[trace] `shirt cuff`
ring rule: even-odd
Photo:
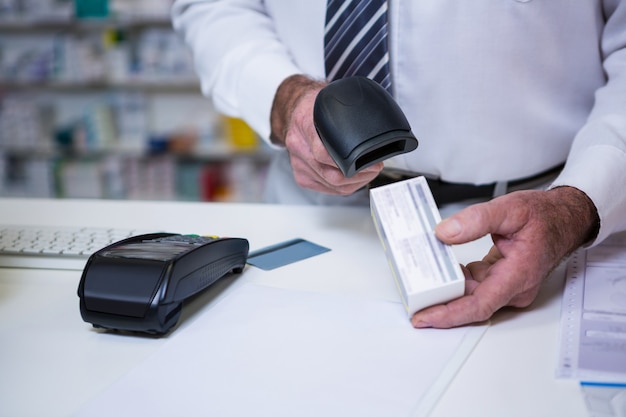
[[[248,53],[246,59],[231,56],[230,59],[238,63],[236,67],[237,76],[223,74],[229,81],[225,83],[218,83],[212,93],[217,108],[228,113],[232,116],[245,119],[250,126],[264,140],[269,143],[270,131],[270,114],[275,94],[280,84],[288,77],[301,72],[293,62],[280,51],[273,54],[264,54],[257,56]],[[232,68],[226,64],[224,68]]]
[[[608,145],[599,145],[586,148],[584,158],[569,159],[560,175],[550,187],[567,186],[575,187],[586,194],[592,200],[596,207],[600,221],[600,228],[597,237],[588,247],[594,246],[600,243],[612,233],[626,229],[626,217],[622,209],[626,206],[626,193],[623,192],[623,188],[626,183],[626,154],[620,150]]]

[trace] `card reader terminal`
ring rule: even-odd
[[[241,273],[245,266],[249,249],[248,240],[241,238],[226,238],[166,233],[154,233],[127,238],[101,249],[90,256],[83,271],[78,290],[82,319],[97,328],[101,328],[159,334],[167,333],[178,321],[184,300],[201,291],[229,273]]]

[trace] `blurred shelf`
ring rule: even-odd
[[[152,80],[110,81],[101,80],[87,81],[30,81],[26,80],[14,81],[0,81],[0,91],[11,91],[40,92],[43,90],[52,92],[75,93],[85,93],[109,90],[141,91],[151,93],[196,93],[201,94],[200,85],[197,80],[190,80],[172,81],[171,78],[167,80]]]
[[[39,158],[43,159],[50,158],[73,159],[96,159],[110,156],[140,158],[167,155],[175,159],[188,160],[193,160],[201,162],[224,161],[242,158],[252,159],[261,162],[270,162],[273,151],[264,145],[248,148],[242,148],[224,144],[218,143],[212,145],[198,146],[186,152],[158,151],[153,151],[142,146],[126,146],[122,145],[95,149],[71,150],[54,149],[50,147],[32,148],[0,148],[0,155],[22,158]]]
[[[84,31],[99,30],[113,28],[127,29],[153,27],[171,28],[171,21],[169,17],[157,16],[144,16],[140,15],[134,16],[130,15],[117,18],[85,18],[77,19],[73,18],[69,19],[63,18],[36,18],[30,19],[20,18],[13,20],[0,20],[0,32],[32,33],[34,31]]]
[[[173,30],[165,2],[145,1],[126,0],[124,13],[106,18],[74,18],[72,8],[59,9],[56,4],[45,9],[39,3],[28,18],[16,11],[15,18],[0,17],[0,170],[0,196],[78,197],[103,198],[260,201],[264,178],[273,150],[256,137],[249,127],[243,129],[235,122],[216,113],[209,100],[202,96],[200,83],[194,72],[191,54]]]

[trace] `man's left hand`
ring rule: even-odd
[[[470,263],[463,268],[466,278],[465,295],[448,303],[430,307],[418,312],[412,317],[412,324],[418,328],[426,327],[447,328],[488,320],[497,310],[505,306],[528,307],[536,297],[543,282],[565,257],[582,245],[594,238],[599,224],[596,208],[586,194],[572,187],[560,187],[547,191],[518,191],[494,199],[488,202],[470,206],[442,221],[435,229],[437,237],[447,244],[460,244],[469,242],[490,234],[494,244],[490,251],[482,260]]]

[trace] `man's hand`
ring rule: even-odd
[[[277,144],[285,146],[289,154],[295,180],[299,186],[328,194],[348,195],[353,193],[374,179],[383,168],[383,162],[371,166],[348,178],[343,175],[324,146],[316,131],[313,121],[313,108],[316,96],[325,83],[314,81],[302,75],[296,75],[286,79],[279,87],[275,97],[271,113],[272,141]]]
[[[435,229],[437,237],[447,244],[460,244],[475,240],[487,234],[491,235],[494,245],[483,259],[463,267],[466,278],[465,295],[448,303],[427,308],[416,313],[411,320],[415,328],[427,327],[448,328],[489,319],[496,311],[505,306],[526,307],[536,298],[542,283],[566,256],[596,236],[599,223],[596,207],[583,192],[571,187],[559,187],[548,191],[520,191],[499,197],[489,202],[473,205],[442,221]]]

